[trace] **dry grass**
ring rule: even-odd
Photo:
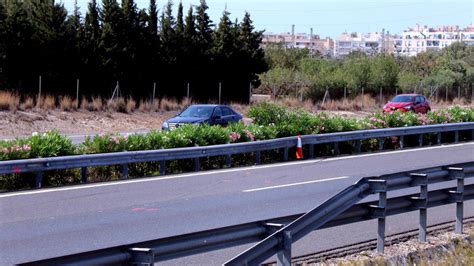
[[[5,91],[1,91],[0,94],[0,111],[3,110],[9,110],[14,112],[17,111],[20,105],[20,98],[18,94],[11,92]]]
[[[126,113],[127,111],[127,107],[125,99],[122,97],[118,97],[111,100],[107,101],[107,110],[110,111],[115,112],[119,112]]]
[[[92,98],[92,102],[90,103],[90,107],[91,111],[103,111],[104,107],[103,99],[97,96]]]
[[[126,104],[126,111],[127,113],[131,113],[135,111],[137,105],[135,100],[133,98],[129,97]]]
[[[24,111],[30,110],[34,108],[35,105],[34,100],[32,97],[29,96],[24,99],[24,100],[20,105],[20,109]]]
[[[380,104],[378,104],[376,99],[370,95],[364,94],[365,95],[360,95],[353,99],[345,100],[330,100],[325,102],[324,105],[320,102],[320,108],[323,110],[335,110],[350,111],[373,110],[380,108]]]
[[[181,108],[181,107],[177,101],[175,99],[163,98],[160,103],[160,109],[167,111],[173,111],[180,110]]]
[[[59,103],[60,105],[60,110],[63,111],[71,111],[76,110],[77,102],[78,101],[72,100],[73,99],[69,96],[64,96],[60,97]]]
[[[41,98],[36,104],[36,108],[46,111],[52,110],[56,109],[56,101],[55,97],[50,95],[48,95],[41,97]]]

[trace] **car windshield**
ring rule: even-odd
[[[412,102],[414,97],[412,96],[400,96],[400,95],[395,97],[390,101],[393,102]]]
[[[210,117],[214,108],[215,107],[207,106],[191,106],[186,109],[180,114],[178,115],[181,117],[200,117],[205,118]]]

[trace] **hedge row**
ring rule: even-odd
[[[431,112],[425,115],[408,112],[380,113],[371,115],[362,119],[346,118],[339,116],[329,116],[325,113],[312,114],[302,110],[290,110],[284,107],[270,103],[261,103],[250,108],[248,115],[254,121],[252,125],[234,124],[224,127],[204,125],[199,126],[191,125],[186,125],[172,131],[152,131],[144,135],[137,135],[121,136],[117,134],[108,134],[89,137],[82,144],[74,145],[71,140],[55,131],[51,131],[43,134],[34,133],[31,137],[18,139],[11,141],[0,141],[0,160],[10,160],[70,155],[142,150],[147,150],[212,145],[263,140],[289,136],[326,133],[366,129],[409,126],[458,122],[474,122],[474,108],[453,107],[443,110]],[[31,173],[0,175],[0,189],[8,190],[31,187],[34,179]],[[76,170],[52,171],[45,174],[44,185],[57,185],[80,182],[80,171]],[[108,166],[106,167],[95,167],[90,170],[90,181],[100,181],[120,178],[120,166]],[[159,173],[159,163],[150,162],[130,165],[129,170],[130,176],[138,176],[155,175]],[[193,169],[192,159],[167,162],[167,171],[172,173],[189,171]],[[201,165],[203,169],[225,168],[225,158],[219,157],[213,157],[202,160]],[[231,157],[233,165],[249,165],[254,163],[254,154],[245,154]],[[262,162],[268,162],[279,161],[282,157],[281,151],[276,150],[262,153]],[[376,140],[368,140],[363,142],[363,150],[376,150],[378,146]],[[333,152],[328,144],[318,148],[318,155],[327,155]],[[350,153],[353,148],[351,143],[341,143],[339,147],[342,153]],[[396,148],[397,141],[386,143],[386,148]]]

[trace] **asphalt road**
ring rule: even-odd
[[[0,266],[31,261],[187,233],[304,212],[309,210],[362,177],[474,160],[474,142],[448,146],[443,146],[316,160],[179,175],[59,188],[0,194]],[[376,234],[375,220],[317,231],[294,245],[293,255],[297,256],[329,248],[375,238]],[[162,265],[219,265],[245,249],[249,245],[163,262]],[[417,228],[417,213],[412,213],[388,218],[387,234]],[[451,220],[455,217],[453,205],[428,210],[429,224]],[[466,202],[465,207],[466,216],[474,215],[474,202]],[[469,180],[465,184],[472,184],[474,180]],[[413,189],[402,193],[414,193]],[[389,197],[398,194],[389,192]],[[434,190],[440,186],[430,186]]]

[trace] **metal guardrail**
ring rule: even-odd
[[[138,264],[142,265],[186,256],[204,252],[216,250],[264,240],[226,263],[226,265],[254,265],[260,263],[274,254],[279,254],[279,263],[290,266],[291,260],[291,244],[310,232],[315,230],[374,219],[378,219],[378,240],[377,247],[379,251],[383,251],[385,234],[385,217],[416,210],[420,211],[420,240],[426,241],[426,209],[456,202],[456,232],[461,234],[463,223],[463,201],[474,199],[474,185],[464,186],[464,178],[474,178],[474,162],[447,166],[442,166],[372,177],[363,178],[356,183],[326,201],[316,208],[304,214],[298,214],[220,228],[116,247],[27,263],[26,265],[60,265],[131,264]],[[411,187],[420,187],[421,193],[401,196],[387,199],[386,195],[387,191],[405,189]],[[452,188],[428,191],[428,185],[457,179],[458,185]],[[366,202],[354,204],[358,201],[374,193],[380,193],[379,201]]]
[[[41,188],[43,172],[45,171],[78,168],[82,168],[82,182],[86,183],[88,179],[88,167],[112,165],[121,165],[123,179],[128,178],[128,164],[147,162],[160,162],[160,174],[165,174],[166,170],[165,162],[171,160],[194,159],[194,171],[200,171],[200,158],[215,156],[226,156],[226,163],[229,168],[232,164],[230,155],[248,153],[255,153],[256,164],[260,164],[261,151],[284,149],[283,156],[284,161],[288,161],[288,149],[296,146],[297,137],[287,137],[279,139],[220,145],[141,151],[131,151],[111,153],[93,154],[19,160],[5,161],[0,161],[0,174],[6,174],[30,172],[36,173],[35,183],[37,188]],[[309,146],[309,158],[314,158],[315,144],[334,143],[334,154],[339,154],[338,142],[355,141],[355,153],[361,153],[361,140],[370,139],[379,139],[379,150],[382,150],[386,137],[399,137],[400,149],[405,147],[404,135],[418,135],[419,146],[423,146],[423,134],[437,133],[436,143],[441,145],[441,133],[446,132],[454,132],[454,143],[459,142],[459,131],[471,131],[473,141],[474,139],[474,122],[458,123],[383,129],[364,130],[356,131],[302,136],[302,144]]]

